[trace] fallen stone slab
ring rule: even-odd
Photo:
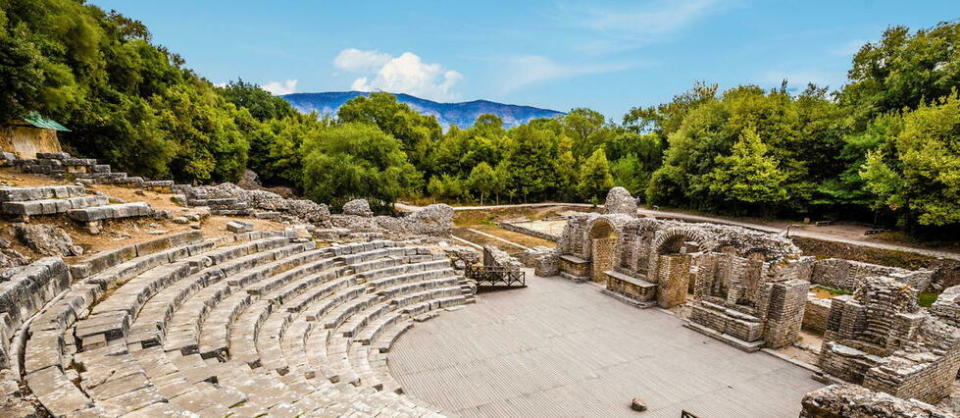
[[[240,233],[249,232],[253,230],[253,224],[245,222],[239,221],[232,221],[226,224],[226,229],[229,231],[235,233]]]
[[[153,210],[147,202],[133,202],[131,203],[125,203],[108,205],[78,209],[74,209],[67,212],[67,215],[72,219],[79,222],[92,222],[104,220],[132,217],[148,216],[153,214]]]

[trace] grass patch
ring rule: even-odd
[[[918,294],[918,304],[922,307],[930,307],[937,299],[939,295],[938,293],[933,293],[923,292]]]

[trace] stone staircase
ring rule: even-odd
[[[393,342],[415,322],[447,308],[474,301],[462,278],[455,274],[448,259],[414,242],[381,240],[322,248],[291,233],[246,233],[218,239],[204,239],[198,230],[100,254],[68,269],[62,262],[42,269],[52,279],[28,280],[31,286],[0,294],[6,357],[45,409],[55,416],[419,416],[435,415],[437,410],[405,395],[388,370],[386,357]]]
[[[139,188],[162,192],[171,192],[174,185],[173,180],[151,180],[136,176],[130,176],[122,172],[113,172],[110,165],[101,164],[95,159],[74,158],[70,154],[62,152],[58,153],[37,153],[35,159],[15,160],[12,164],[23,173],[46,175],[55,178],[64,178],[71,177],[79,181],[89,183],[108,184]]]

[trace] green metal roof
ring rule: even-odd
[[[45,118],[36,112],[31,112],[22,119],[26,122],[38,128],[47,129],[52,129],[58,131],[65,132],[69,132],[70,130],[57,122],[51,119]]]

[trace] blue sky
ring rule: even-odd
[[[156,42],[185,57],[188,66],[215,83],[242,78],[278,93],[336,91],[355,89],[402,92],[440,101],[490,100],[562,110],[586,106],[618,120],[633,106],[658,104],[689,88],[697,80],[719,83],[722,89],[748,83],[774,88],[785,78],[798,90],[810,81],[836,88],[844,82],[851,58],[862,43],[879,40],[885,28],[901,24],[917,30],[960,18],[960,1],[793,0],[716,0],[580,1],[322,1],[185,0],[145,1],[95,0],[91,3],[146,22]]]

